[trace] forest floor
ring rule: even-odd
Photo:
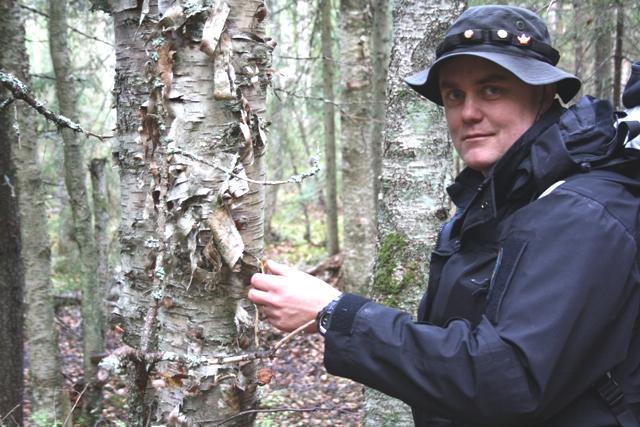
[[[324,340],[317,334],[302,334],[296,336],[281,347],[273,359],[258,364],[258,368],[267,367],[272,371],[273,377],[269,384],[259,387],[260,401],[256,422],[257,427],[296,426],[360,426],[363,388],[357,383],[328,374],[322,364]],[[58,309],[56,320],[60,334],[60,347],[65,381],[72,405],[77,403],[83,392],[81,325],[80,311],[78,306],[68,306]],[[103,387],[103,407],[100,426],[127,427],[126,402],[127,390],[124,377],[113,376]],[[283,333],[263,322],[261,326],[260,339],[263,344],[270,347],[283,337]],[[315,272],[327,281],[336,282],[335,271],[321,268]],[[112,332],[108,337],[108,346],[111,351],[120,345],[118,338]],[[26,419],[30,408],[28,397],[24,406]],[[26,386],[27,396],[29,387],[27,380]]]

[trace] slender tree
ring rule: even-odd
[[[344,289],[354,292],[364,292],[370,281],[375,252],[376,230],[376,198],[374,194],[376,151],[373,146],[374,141],[373,128],[373,106],[374,96],[372,88],[373,80],[372,36],[373,10],[370,0],[341,0],[340,4],[341,32],[342,104],[341,115],[342,171],[343,244],[344,259],[342,281]]]
[[[339,245],[337,195],[337,178],[336,147],[334,77],[333,38],[333,33],[331,15],[332,9],[330,0],[320,0],[321,23],[322,79],[324,101],[323,106],[325,157],[326,166],[325,173],[325,193],[327,232],[327,250],[329,255],[337,254],[340,250]]]
[[[84,394],[84,416],[88,423],[92,423],[99,411],[100,401],[100,390],[96,386],[96,378],[97,367],[95,358],[104,352],[104,293],[98,278],[98,253],[95,240],[91,209],[89,203],[89,195],[86,183],[88,167],[84,157],[85,140],[80,140],[77,133],[70,129],[60,129],[64,145],[64,175],[74,226],[74,239],[77,243],[79,251],[79,262],[81,274],[82,304],[81,302],[84,381],[88,387]],[[50,0],[49,5],[49,17],[48,22],[50,51],[56,82],[56,95],[60,113],[76,122],[78,117],[73,76],[68,47],[67,0]]]
[[[615,0],[616,12],[615,46],[614,53],[614,66],[613,91],[612,102],[617,109],[621,103],[622,74],[623,52],[624,28],[624,0]]]
[[[18,212],[18,196],[15,152],[18,148],[20,135],[16,119],[17,109],[10,92],[0,87],[0,295],[0,356],[3,362],[0,366],[0,418],[21,426],[23,414],[22,404],[23,396],[22,376],[23,366],[23,337],[22,328],[24,273],[21,252],[20,224]],[[9,71],[8,66],[18,69],[10,71],[26,72],[25,57],[20,55],[19,46],[24,46],[24,30],[21,24],[17,1],[8,1],[0,3],[0,42],[7,48],[0,51],[0,69]]]
[[[426,66],[433,59],[437,42],[442,39],[443,33],[463,8],[463,2],[451,2],[407,0],[395,4],[393,38],[388,86],[382,181],[382,193],[379,220],[379,248],[373,284],[374,297],[382,302],[411,311],[415,309],[427,283],[429,256],[441,222],[448,217],[449,209],[445,188],[451,179],[453,165],[452,154],[442,110],[419,96],[404,84],[403,77]],[[365,393],[365,425],[408,425],[412,423],[409,408],[400,402],[368,389]]]
[[[593,95],[600,98],[612,99],[612,63],[613,55],[612,33],[614,28],[612,14],[606,13],[601,13],[601,11],[609,7],[610,0],[592,0],[592,4],[595,16],[594,28],[595,34],[593,63],[594,71],[594,86]]]
[[[262,251],[264,186],[258,183],[264,178],[263,155],[266,143],[264,118],[265,90],[268,85],[272,45],[263,33],[267,9],[260,0],[230,0],[210,2],[120,2],[112,11],[115,22],[117,70],[115,89],[117,105],[118,165],[121,177],[121,295],[114,318],[128,347],[123,347],[102,364],[106,367],[115,360],[129,365],[129,426],[153,424],[190,425],[219,421],[256,405],[256,364],[250,361],[239,363],[226,362],[224,358],[255,349],[255,308],[245,297],[250,276],[258,270]],[[250,425],[255,415],[233,417],[226,425]]]

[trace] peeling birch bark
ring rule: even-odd
[[[121,175],[122,201],[120,298],[114,320],[122,328],[124,342],[143,353],[171,353],[195,359],[224,355],[230,356],[254,350],[254,306],[245,298],[250,276],[257,271],[263,248],[263,186],[234,177],[243,176],[256,181],[264,180],[264,113],[265,91],[270,81],[271,48],[265,42],[263,25],[255,25],[253,14],[263,2],[251,0],[219,1],[177,1],[160,16],[157,4],[151,0],[149,12],[138,29],[139,9],[127,9],[116,13],[118,135],[120,143],[116,150]],[[196,425],[198,420],[222,418],[256,406],[255,363],[193,366],[185,370],[179,363],[164,359],[157,362],[149,374],[134,363],[130,380],[138,384],[130,425],[142,425],[148,417],[152,422],[173,425]],[[230,425],[251,425],[255,414],[236,418]],[[218,94],[221,80],[225,96]],[[233,170],[233,176],[216,165]]]

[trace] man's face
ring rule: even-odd
[[[486,174],[491,167],[535,121],[542,107],[542,88],[526,84],[505,69],[489,61],[473,56],[453,57],[442,64],[439,73],[439,84],[449,130],[454,146],[467,166]]]

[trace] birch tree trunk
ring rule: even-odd
[[[188,425],[221,419],[256,406],[255,364],[204,363],[218,356],[241,354],[255,349],[254,306],[245,299],[250,276],[258,270],[263,248],[263,186],[246,181],[264,179],[263,155],[266,142],[263,119],[266,88],[269,84],[272,43],[264,38],[264,3],[255,0],[143,2],[140,9],[136,1],[122,0],[114,3],[117,72],[116,79],[118,145],[116,152],[121,178],[121,294],[115,318],[126,342],[137,350],[130,364],[130,426],[153,424]],[[224,425],[251,425],[254,414],[234,418]]]
[[[326,164],[325,179],[327,235],[327,249],[328,255],[336,255],[340,250],[339,245],[338,222],[337,193],[336,137],[334,104],[335,100],[333,83],[334,75],[333,40],[333,33],[331,19],[331,0],[320,0],[321,20],[321,40],[323,61],[322,62],[323,95],[324,99],[323,107],[324,127],[325,159]]]
[[[16,102],[10,103],[11,93],[0,86],[0,296],[0,357],[3,362],[0,366],[0,418],[20,426],[23,418],[22,400],[23,396],[23,291],[25,283],[23,264],[21,257],[21,242],[17,184],[16,157],[20,135],[17,120]],[[20,55],[19,47],[24,45],[24,33],[17,1],[0,2],[0,41],[5,48],[0,51],[0,69],[7,72],[24,71],[28,68]],[[9,67],[17,68],[12,71]]]
[[[342,103],[341,116],[342,162],[343,247],[344,261],[342,271],[342,279],[343,289],[357,293],[365,292],[372,276],[372,270],[375,253],[376,229],[376,198],[374,192],[375,173],[374,169],[375,161],[374,136],[372,132],[374,95],[372,89],[373,71],[371,51],[373,11],[370,0],[340,0],[341,33]]]
[[[88,424],[93,424],[100,411],[101,398],[99,389],[96,385],[97,366],[95,360],[96,356],[104,352],[104,292],[98,279],[98,252],[96,246],[88,191],[86,185],[88,166],[84,157],[84,140],[80,140],[77,133],[70,129],[60,129],[64,145],[64,165],[65,183],[71,208],[74,227],[74,235],[79,251],[79,262],[81,274],[82,301],[81,305],[84,379],[88,387],[83,396],[84,417]],[[56,94],[60,113],[77,123],[78,116],[76,106],[74,85],[67,42],[67,0],[50,0],[49,5],[49,46],[56,82]]]
[[[393,44],[389,71],[382,181],[382,193],[378,224],[379,230],[379,248],[373,287],[374,298],[383,303],[414,312],[427,284],[429,257],[440,223],[448,217],[449,203],[445,190],[452,178],[453,162],[452,153],[442,109],[420,97],[402,81],[403,77],[426,66],[434,59],[435,49],[446,29],[463,8],[463,2],[404,0],[396,3],[394,14]],[[412,425],[410,409],[401,402],[367,389],[365,393],[365,426]]]

